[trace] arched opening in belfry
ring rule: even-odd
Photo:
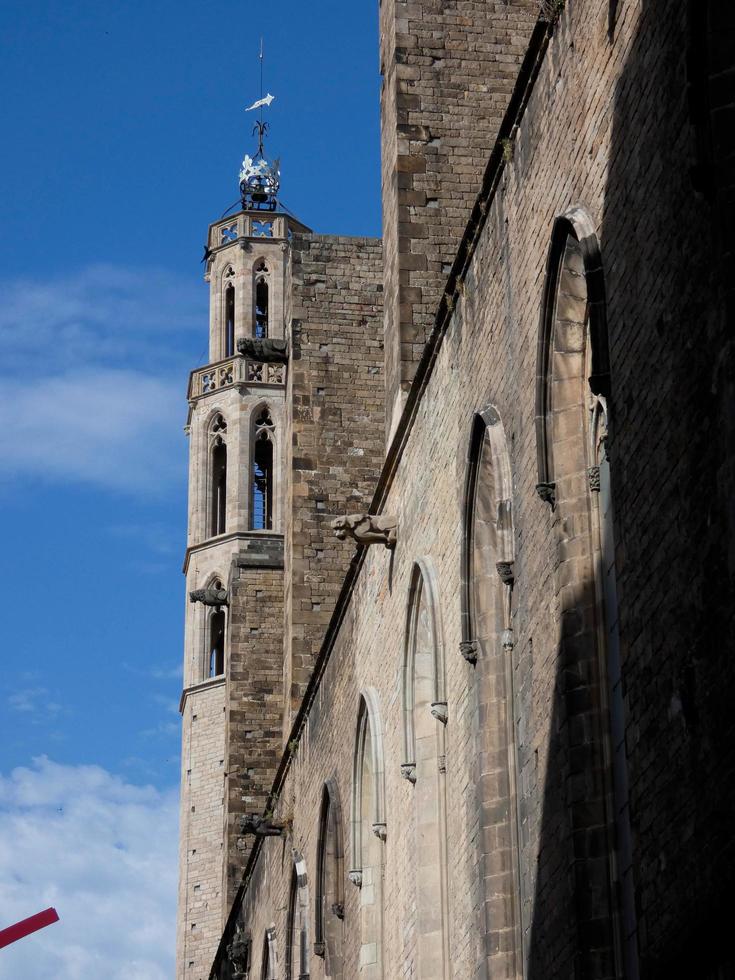
[[[252,474],[252,499],[251,528],[255,530],[270,530],[273,526],[274,466],[274,447],[273,443],[274,425],[269,411],[266,406],[255,419],[253,435]]]
[[[224,674],[225,662],[225,612],[221,609],[217,609],[210,615],[209,632],[209,677],[216,677]]]
[[[210,532],[211,536],[225,533],[226,527],[226,500],[227,478],[227,447],[223,440],[218,435],[212,448],[211,461],[211,471],[212,475],[211,486],[210,521]]]
[[[267,280],[262,276],[256,280],[255,293],[255,307],[254,330],[254,337],[263,339],[268,337],[269,305],[269,290]]]
[[[234,287],[230,282],[225,289],[224,315],[225,327],[225,357],[230,357],[234,355],[235,345],[235,291]]]

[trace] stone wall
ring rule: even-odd
[[[227,917],[248,856],[248,841],[240,836],[240,817],[246,813],[259,813],[263,811],[281,754],[283,615],[283,541],[279,535],[254,535],[233,561],[229,585],[229,623],[227,679],[225,714],[225,808],[224,823],[225,841],[223,918]]]
[[[337,515],[366,509],[382,463],[384,444],[382,329],[382,273],[380,241],[297,234],[294,238],[291,272],[291,349],[286,402],[288,439],[284,509],[286,516],[286,565],[284,733],[290,729],[292,714],[298,709],[349,561],[351,547],[336,539],[329,523]]]
[[[491,950],[483,947],[483,895],[478,864],[495,816],[478,802],[476,747],[486,734],[478,669],[460,655],[464,488],[473,415],[491,406],[503,423],[510,467],[515,581],[510,612],[514,648],[509,661],[520,884],[519,929],[525,978],[618,976],[631,934],[640,960],[626,966],[627,977],[730,976],[732,958],[723,919],[735,872],[731,825],[735,747],[732,706],[733,519],[732,364],[716,213],[690,179],[697,143],[686,99],[691,28],[686,9],[655,1],[636,6],[589,0],[567,4],[549,42],[536,44],[540,69],[508,150],[490,181],[470,264],[456,284],[439,339],[421,366],[373,505],[399,518],[399,539],[395,552],[373,545],[357,560],[329,631],[303,714],[275,788],[275,814],[292,821],[283,839],[267,840],[253,858],[227,937],[238,921],[251,934],[257,960],[266,928],[274,927],[283,963],[293,854],[303,855],[313,904],[320,800],[325,780],[332,779],[341,796],[345,870],[352,866],[350,819],[354,743],[361,692],[369,692],[382,714],[386,836],[382,940],[384,977],[417,975],[416,900],[423,860],[416,844],[416,786],[400,775],[404,752],[401,681],[407,604],[415,561],[432,560],[446,661],[447,903],[441,914],[452,957],[443,974],[435,964],[421,976],[484,977]],[[595,915],[603,908],[619,911],[608,866],[613,832],[579,821],[587,799],[598,805],[612,776],[600,769],[601,728],[612,711],[590,598],[600,558],[588,545],[597,505],[586,473],[567,467],[561,418],[555,464],[563,491],[555,508],[539,497],[536,434],[537,340],[552,227],[574,205],[587,216],[602,249],[610,359],[608,456],[614,513],[614,565],[618,594],[623,740],[628,799],[623,821],[631,830],[633,922],[594,931]],[[365,894],[345,883],[344,978],[358,976]],[[324,961],[312,953],[308,969],[313,980],[325,977]],[[575,412],[584,418],[589,391],[583,382]]]
[[[383,215],[383,236],[385,255],[385,309],[387,425],[394,425],[433,323],[434,314],[470,212],[488,156],[498,137],[498,132],[538,10],[534,0],[419,0],[382,0],[380,7],[380,53],[383,82],[381,102]]]

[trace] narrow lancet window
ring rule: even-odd
[[[212,449],[211,460],[212,483],[211,490],[210,532],[211,536],[225,533],[226,527],[226,500],[227,478],[227,447],[221,437],[217,435]]]
[[[268,334],[268,286],[266,280],[259,280],[256,285],[255,314],[255,334],[256,338],[267,338]]]
[[[225,357],[230,357],[234,355],[235,345],[235,290],[233,284],[228,284],[225,290],[224,315],[225,325]]]
[[[271,530],[273,525],[273,437],[274,425],[267,407],[258,416],[255,421],[252,472],[252,518],[251,525],[253,530]]]
[[[209,677],[221,676],[224,672],[225,653],[225,610],[217,610],[210,616],[209,663]]]

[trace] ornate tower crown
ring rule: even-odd
[[[267,123],[257,123],[256,128],[259,133],[259,149],[253,158],[246,154],[242,162],[239,178],[240,193],[243,209],[247,210],[252,209],[275,210],[277,203],[277,196],[280,185],[280,162],[277,158],[270,164],[263,153],[263,136]]]

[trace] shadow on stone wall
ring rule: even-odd
[[[725,0],[693,0],[689,5],[643,0],[640,25],[614,93],[611,150],[600,239],[606,275],[612,382],[611,476],[616,515],[615,536],[635,884],[641,975],[645,980],[727,980],[735,975],[728,910],[735,884],[735,649],[733,624],[735,553],[735,411],[732,238],[735,225],[735,6]],[[564,609],[544,795],[538,876],[526,951],[529,980],[557,977],[598,978],[610,975],[605,956],[596,962],[590,950],[605,937],[579,931],[589,912],[588,866],[600,856],[575,842],[568,814],[583,784],[595,783],[594,773],[579,780],[579,765],[596,765],[575,729],[578,648],[573,628],[575,609]],[[610,2],[611,36],[619,41],[614,28],[616,4]],[[576,949],[574,972],[570,968],[570,945]]]

